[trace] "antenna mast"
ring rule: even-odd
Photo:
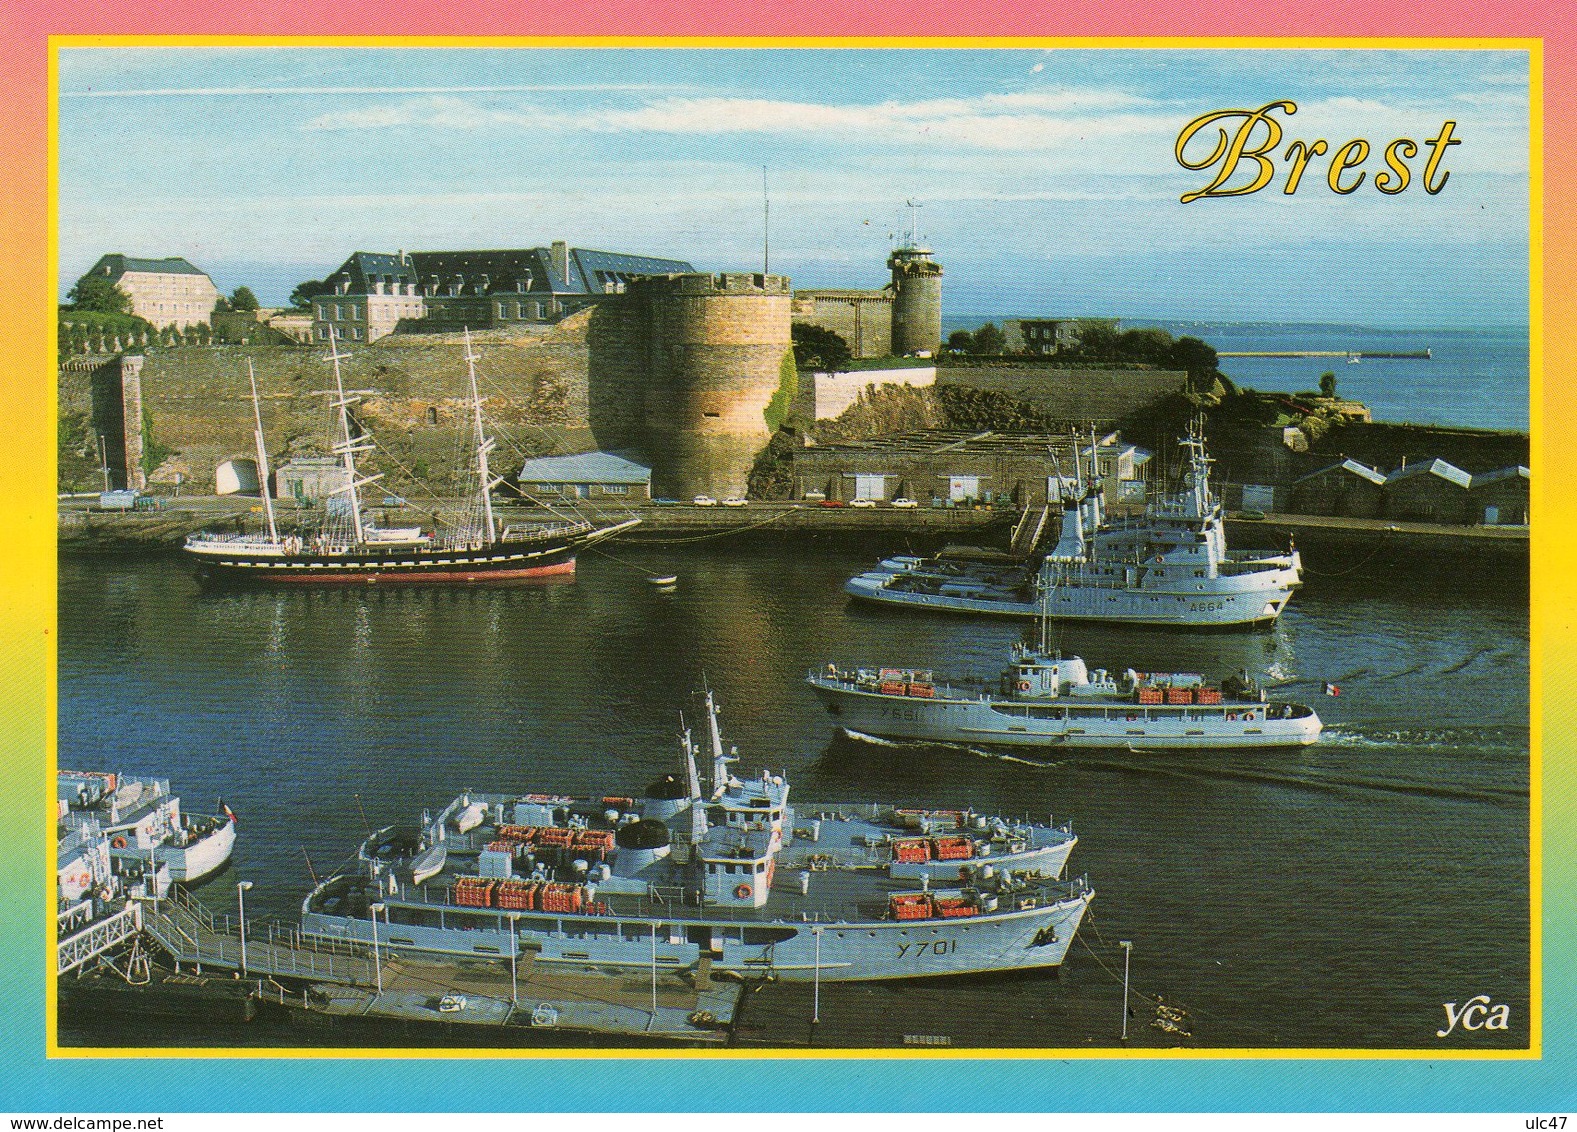
[[[763,238],[763,274],[770,274],[770,201],[767,177],[767,166],[763,165],[763,191],[764,213]]]

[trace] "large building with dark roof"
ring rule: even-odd
[[[106,278],[131,298],[132,313],[160,329],[172,326],[181,329],[209,322],[221,295],[209,276],[184,258],[174,257],[155,259],[132,257],[117,253],[103,256],[87,274]]]
[[[356,252],[326,282],[331,290],[313,300],[313,337],[324,341],[331,335],[349,341],[374,341],[404,324],[413,329],[444,330],[530,324],[550,324],[609,295],[622,294],[633,278],[694,272],[689,262],[630,254],[574,248],[561,241],[543,249],[378,253]]]

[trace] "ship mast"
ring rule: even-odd
[[[248,369],[254,410],[255,428],[254,434],[258,466],[258,474],[260,489],[265,509],[270,542],[278,543],[278,535],[269,484],[270,476],[260,412],[259,397],[252,360],[248,358]]]
[[[498,481],[492,480],[487,454],[495,447],[495,441],[485,435],[481,400],[479,395],[475,364],[478,356],[472,351],[468,326],[465,331],[465,347],[475,426],[476,456],[480,487],[486,542],[491,544],[497,537],[491,499],[491,491]]]
[[[331,329],[330,336],[331,357],[334,372],[336,395],[335,406],[338,410],[340,437],[333,450],[342,457],[342,464],[347,475],[347,484],[341,490],[348,495],[356,544],[361,545],[367,541],[362,519],[358,487],[382,477],[381,475],[359,480],[355,460],[356,453],[370,451],[370,445],[358,444],[351,436],[348,406],[359,401],[359,398],[346,398],[339,361],[345,356],[339,354],[337,348],[337,334]]]

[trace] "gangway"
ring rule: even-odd
[[[142,928],[141,905],[131,904],[111,915],[91,923],[81,931],[57,941],[57,975],[64,975],[135,937]]]
[[[1016,557],[1028,558],[1039,544],[1049,518],[1050,504],[1045,504],[1037,508],[1027,508],[1013,532],[1009,547],[1010,553]]]

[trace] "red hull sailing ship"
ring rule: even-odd
[[[466,515],[455,525],[429,532],[419,527],[377,527],[363,513],[359,490],[382,477],[360,475],[355,457],[372,450],[370,438],[352,433],[348,408],[360,399],[346,395],[340,369],[341,355],[331,340],[337,425],[333,451],[344,471],[343,484],[329,493],[320,530],[315,533],[280,533],[274,511],[255,378],[252,382],[258,467],[267,531],[237,534],[203,532],[189,536],[184,548],[204,581],[285,583],[468,582],[526,579],[574,572],[576,551],[613,536],[639,523],[637,517],[600,525],[574,515],[501,525],[494,512],[491,494],[500,481],[490,471],[488,457],[496,442],[486,434],[473,354],[467,334],[466,351],[475,439],[473,470],[477,483]]]

